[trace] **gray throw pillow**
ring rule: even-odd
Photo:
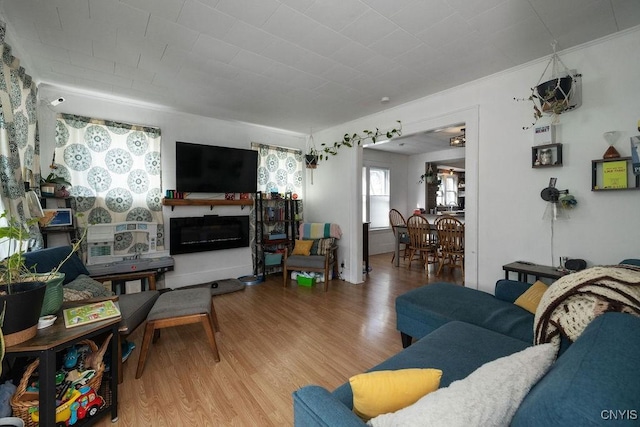
[[[107,297],[115,295],[112,291],[106,289],[104,285],[88,276],[83,274],[76,277],[73,281],[63,286],[66,288],[81,291],[87,291],[92,294],[92,298],[101,297]]]

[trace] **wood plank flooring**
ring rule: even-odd
[[[102,426],[284,426],[293,425],[292,392],[306,384],[317,384],[332,390],[356,374],[368,369],[401,350],[401,339],[395,328],[395,297],[405,292],[430,282],[443,281],[462,283],[460,269],[452,276],[446,267],[441,277],[435,277],[434,265],[430,266],[429,275],[414,262],[410,270],[402,261],[399,268],[393,267],[390,253],[370,257],[371,270],[364,284],[354,285],[337,279],[330,282],[327,294],[318,288],[298,287],[293,281],[284,289],[281,276],[273,276],[263,283],[241,291],[213,297],[221,331],[215,335],[222,361],[215,363],[204,332],[198,324],[164,329],[160,340],[151,346],[143,376],[138,381],[134,378],[144,327],[139,328],[131,337],[138,346],[124,365],[124,382],[119,387],[119,420],[114,425],[106,415],[95,425]]]

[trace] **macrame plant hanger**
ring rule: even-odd
[[[306,144],[306,153],[308,153],[316,156],[316,161],[317,163],[317,151],[314,140],[313,135],[312,128],[310,128],[310,133],[307,139]],[[313,185],[313,171],[318,165],[315,163],[311,164],[305,155],[305,165],[307,169],[310,169],[310,173],[311,185]]]
[[[572,108],[569,103],[575,92],[576,86],[574,77],[569,69],[561,60],[556,51],[557,45],[557,41],[554,40],[551,44],[553,53],[538,81],[534,89],[538,97],[540,111],[547,113],[552,115],[552,124],[559,124],[559,114]],[[544,77],[551,65],[551,78],[543,82]],[[565,77],[570,78],[568,86],[562,82]],[[550,83],[543,85],[545,93],[540,93],[541,85],[545,82]],[[562,71],[559,67],[562,66]]]

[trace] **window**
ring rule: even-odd
[[[375,166],[363,166],[363,222],[370,222],[370,229],[389,227],[389,221],[388,216],[390,208],[390,168]]]
[[[438,206],[458,206],[458,176],[446,173],[438,175],[441,180],[441,183],[438,190],[437,195],[436,201]]]

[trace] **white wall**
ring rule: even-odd
[[[42,101],[39,106],[39,117],[42,169],[45,174],[52,155],[55,133],[55,113],[61,112],[159,127],[162,133],[162,175],[163,189],[175,189],[175,141],[182,141],[249,149],[252,142],[256,142],[304,149],[305,135],[238,122],[225,121],[169,111],[151,106],[133,105],[129,102],[115,101],[63,88],[40,85],[38,94],[40,99],[53,99],[63,95],[65,102],[54,108],[49,107]],[[165,287],[177,287],[209,281],[252,274],[253,270],[252,266],[251,247],[180,255],[175,255],[175,271],[165,274]],[[170,207],[163,207],[163,213],[165,224],[165,250],[169,248],[169,218],[174,217],[198,216],[215,214],[222,215],[238,215],[249,214],[249,209],[242,210],[238,207],[215,207],[213,211],[206,207],[189,206],[176,208],[172,212]]]
[[[476,222],[477,270],[467,268],[466,285],[492,291],[495,281],[504,276],[502,265],[520,259],[545,264],[558,261],[551,259],[551,224],[541,219],[546,205],[539,195],[551,176],[558,177],[558,188],[568,188],[578,201],[569,221],[556,223],[553,254],[585,259],[590,264],[612,264],[628,257],[638,257],[638,241],[640,225],[640,191],[591,192],[591,160],[601,158],[607,147],[601,134],[614,129],[622,134],[616,148],[624,157],[630,154],[629,137],[638,134],[640,80],[637,73],[640,63],[637,47],[640,43],[640,26],[614,37],[606,38],[560,54],[564,63],[582,73],[583,101],[581,108],[562,115],[556,141],[563,143],[563,167],[531,169],[532,130],[523,130],[531,121],[533,111],[530,103],[513,101],[528,96],[530,88],[536,84],[549,58],[542,58],[526,65],[318,133],[315,141],[324,142],[340,139],[342,134],[372,127],[392,126],[398,119],[419,129],[419,123],[478,105],[478,121],[476,155],[472,155],[467,144],[467,170],[472,162],[477,166],[477,189],[466,188],[467,199],[474,193],[477,218],[471,222]],[[346,150],[327,164],[318,166],[314,187],[341,189],[334,192],[332,203],[322,206],[322,198],[311,201],[324,211],[325,219],[349,225],[349,232],[358,235],[357,228],[351,229],[361,215],[359,203],[352,202],[360,197],[355,182],[360,180],[359,150]],[[352,246],[345,248],[349,258],[361,259],[361,249],[356,248],[359,236],[346,243]],[[348,278],[358,277],[358,271],[352,271]],[[408,207],[418,203],[409,197]],[[347,258],[351,267],[358,264]],[[409,167],[409,178],[415,174]]]

